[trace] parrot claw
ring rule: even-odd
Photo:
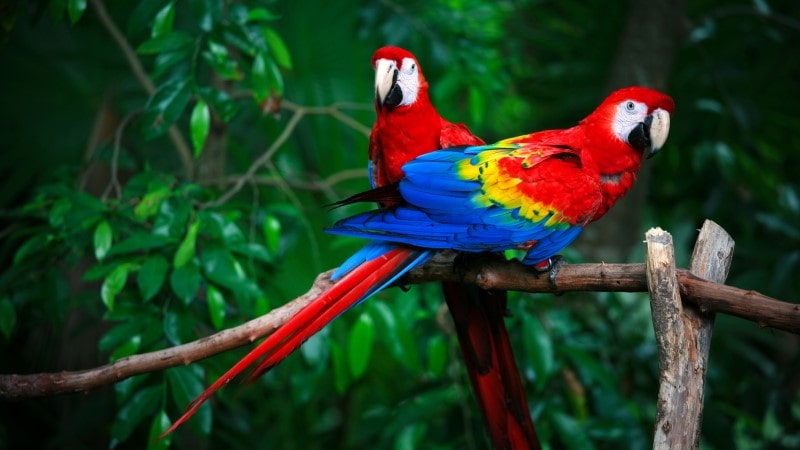
[[[557,288],[557,276],[560,269],[563,265],[567,263],[566,259],[560,255],[555,255],[543,261],[533,265],[533,268],[538,272],[549,272],[548,279],[553,288]]]

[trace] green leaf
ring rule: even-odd
[[[189,403],[202,393],[205,388],[202,368],[198,365],[191,366],[179,366],[166,370],[166,375],[169,386],[170,393],[175,404],[179,410],[184,410]],[[197,411],[190,422],[190,425],[203,436],[208,436],[211,430],[212,414],[211,402],[206,402]]]
[[[94,245],[94,253],[98,261],[102,261],[108,253],[112,244],[112,230],[108,220],[103,220],[96,226],[93,237]]]
[[[214,239],[219,239],[223,241],[226,246],[237,245],[246,242],[245,235],[235,222],[237,215],[232,212],[225,216],[218,213],[209,213],[205,211],[198,215],[202,224],[202,228],[203,232],[208,234]]]
[[[172,32],[175,14],[174,2],[170,2],[157,13],[154,20],[151,32],[151,38],[158,38],[167,35]]]
[[[542,389],[553,372],[555,365],[554,353],[552,340],[550,336],[544,328],[538,318],[532,316],[524,312],[522,315],[524,333],[526,337],[525,342],[526,352],[530,360],[536,375],[536,384],[538,389]]]
[[[168,51],[158,54],[155,59],[153,67],[150,73],[153,80],[162,80],[166,74],[170,73],[181,74],[189,70],[191,61],[193,54],[193,47],[186,47],[173,51]]]
[[[119,410],[110,430],[112,440],[110,444],[112,448],[128,439],[133,431],[142,421],[146,417],[153,413],[157,408],[160,402],[162,390],[161,386],[153,386],[142,389],[138,392]]]
[[[130,336],[141,334],[144,329],[146,324],[139,320],[129,320],[129,321],[121,323],[115,326],[103,335],[98,344],[98,349],[102,352],[107,352],[120,346],[130,338]]]
[[[226,46],[213,40],[208,40],[208,51],[204,51],[201,55],[217,73],[222,78],[228,80],[239,80],[243,77],[239,69],[238,62],[231,57]]]
[[[207,289],[207,299],[210,319],[213,326],[218,330],[222,329],[223,327],[225,315],[225,300],[222,294],[218,289],[211,285],[209,285]]]
[[[447,341],[440,335],[436,335],[428,341],[427,349],[428,357],[428,369],[433,376],[438,377],[443,375],[448,359]]]
[[[276,254],[279,248],[281,233],[281,224],[277,217],[271,214],[267,214],[264,219],[263,231],[267,247],[272,254]]]
[[[170,446],[172,435],[168,435],[161,438],[161,435],[171,426],[171,422],[166,412],[162,408],[154,418],[150,429],[148,441],[147,450],[167,450]]]
[[[270,76],[268,72],[268,63],[263,53],[258,52],[254,58],[251,70],[251,87],[256,101],[260,103],[270,95]]]
[[[162,4],[166,3],[166,0],[144,0],[136,3],[136,6],[130,16],[127,26],[127,34],[130,36],[135,36],[148,25]]]
[[[101,298],[108,310],[114,310],[114,302],[115,298],[123,289],[127,280],[129,264],[119,264],[105,279],[101,288]]]
[[[588,436],[585,425],[579,422],[572,417],[562,413],[557,412],[552,415],[552,422],[554,426],[556,434],[563,440],[566,448],[581,449],[585,449],[590,450],[595,448]]]
[[[31,255],[33,255],[44,249],[49,242],[53,239],[53,235],[41,233],[42,234],[36,234],[27,240],[19,247],[14,255],[13,264],[16,265],[23,261]]]
[[[256,298],[254,306],[254,310],[255,316],[261,316],[267,313],[270,309],[270,303],[268,298],[264,296],[261,296]]]
[[[269,68],[269,73],[270,87],[274,90],[277,95],[283,95],[284,89],[284,84],[283,77],[278,66],[273,59],[268,62]]]
[[[159,254],[156,254],[149,257],[145,260],[137,275],[137,282],[140,293],[144,301],[149,301],[156,295],[163,285],[169,266],[169,264],[165,257]]]
[[[48,215],[48,219],[52,227],[59,227],[63,225],[65,221],[65,217],[73,208],[73,204],[69,199],[65,198],[61,198],[54,203]]]
[[[185,33],[177,31],[173,31],[166,34],[154,37],[142,43],[137,49],[137,53],[144,55],[153,54],[182,50],[191,47],[194,43],[194,39],[189,35]]]
[[[0,300],[0,330],[7,340],[9,339],[14,329],[17,318],[16,311],[14,305],[9,298],[5,297]]]
[[[164,133],[180,116],[187,105],[191,98],[191,90],[188,78],[179,77],[168,81],[162,84],[154,93],[147,102],[146,107],[141,119],[143,126],[143,132],[146,139],[151,139]]]
[[[267,27],[263,27],[262,32],[271,52],[273,58],[277,64],[284,68],[291,69],[292,63],[290,54],[283,40],[280,36],[274,29]]]
[[[199,89],[199,93],[208,103],[220,118],[224,122],[228,122],[236,115],[239,107],[235,100],[230,97],[226,92],[212,87],[206,87]]]
[[[333,368],[334,384],[336,391],[341,394],[345,392],[350,383],[350,379],[345,353],[340,345],[336,342],[332,342],[330,348]]]
[[[246,243],[244,242],[229,246],[230,250],[235,253],[247,257],[248,259],[257,260],[269,264],[274,262],[273,258],[264,246],[254,242],[250,242]]]
[[[249,10],[247,14],[247,22],[260,21],[271,21],[279,19],[279,16],[273,14],[264,8],[254,8]]]
[[[228,19],[233,22],[240,25],[244,24],[247,20],[248,14],[248,8],[244,5],[240,3],[231,4],[228,10]]]
[[[211,55],[216,59],[221,60],[225,60],[229,59],[229,54],[228,50],[226,46],[214,40],[209,39],[207,44]]]
[[[372,302],[368,305],[372,311],[374,311],[376,320],[382,336],[392,356],[410,370],[414,372],[419,372],[423,370],[421,359],[414,337],[411,332],[405,318],[396,311],[390,308],[386,302]]]
[[[210,114],[208,105],[200,98],[193,109],[190,120],[190,127],[191,137],[194,149],[194,153],[195,159],[199,157],[202,151],[210,129]]]
[[[173,309],[170,309],[165,312],[162,327],[164,334],[172,345],[179,345],[183,343],[183,339],[181,337],[181,326],[183,323],[180,314]]]
[[[382,330],[381,335],[384,339],[388,347],[390,352],[395,359],[403,361],[403,348],[397,337],[397,321],[394,312],[389,308],[385,302],[370,302],[368,306],[374,311],[376,319],[378,323],[378,327]]]
[[[224,2],[216,0],[191,0],[189,2],[194,14],[198,19],[198,24],[201,29],[206,32],[210,32],[214,27],[222,21],[223,8]]]
[[[186,198],[177,195],[169,198],[161,203],[158,213],[153,222],[151,232],[156,235],[173,238],[182,238],[185,233],[192,215],[193,204]]]
[[[68,3],[67,8],[71,23],[74,24],[79,20],[85,11],[87,6],[87,0],[69,0]]]
[[[145,232],[135,232],[129,237],[113,246],[108,255],[120,255],[142,251],[150,250],[163,247],[169,244],[173,244],[176,240],[171,238]]]
[[[258,52],[257,47],[250,42],[248,38],[241,29],[227,29],[221,34],[225,42],[239,49],[246,54],[254,57]]]
[[[153,28],[150,33],[150,38],[155,38],[167,35],[172,32],[172,26],[175,22],[175,2],[170,2],[157,13],[155,18],[153,21]]]
[[[134,216],[140,220],[144,220],[156,214],[159,210],[161,203],[171,195],[171,190],[167,187],[160,187],[148,192],[134,208]]]
[[[211,280],[227,288],[234,290],[241,288],[240,284],[246,281],[246,276],[238,262],[224,247],[215,246],[205,249],[200,258],[205,275]]]
[[[133,376],[123,380],[114,383],[114,389],[116,401],[120,404],[128,401],[134,393],[136,393],[145,381],[149,378],[149,374],[143,374],[141,375]]]
[[[142,339],[140,335],[136,334],[131,336],[120,346],[115,349],[110,356],[110,362],[113,362],[136,353],[140,347]]]
[[[362,313],[351,330],[348,343],[348,359],[350,372],[356,380],[360,378],[366,370],[370,357],[373,345],[374,333],[374,323],[371,317],[366,313]]]
[[[174,293],[187,305],[194,299],[200,286],[201,278],[199,267],[193,261],[173,270],[170,276],[170,285]]]
[[[331,340],[329,326],[321,330],[312,336],[301,346],[299,350],[306,362],[313,366],[324,366],[329,358],[330,352],[330,346]]]
[[[173,263],[173,267],[177,269],[183,266],[193,259],[195,255],[196,239],[200,224],[196,219],[189,227],[185,237],[179,246],[174,256]]]

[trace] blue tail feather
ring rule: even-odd
[[[379,257],[385,254],[391,250],[397,248],[397,244],[387,242],[371,241],[350,257],[336,270],[331,279],[337,281],[360,265]],[[397,272],[393,274],[381,283],[374,286],[368,291],[364,295],[356,304],[360,303],[391,284],[411,270],[424,264],[432,257],[435,251],[428,249],[420,249],[416,252],[411,254],[410,259],[397,268]]]

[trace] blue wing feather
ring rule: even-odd
[[[400,194],[409,204],[360,214],[340,221],[325,231],[335,234],[367,238],[377,241],[355,255],[339,269],[343,274],[373,255],[385,253],[387,245],[403,244],[432,249],[451,249],[468,252],[498,251],[530,246],[525,263],[536,263],[551,257],[575,239],[583,226],[546,225],[554,213],[532,219],[521,216],[519,208],[502,207],[484,193],[482,183],[500,182],[494,174],[480,174],[481,179],[464,180],[456,167],[468,159],[473,166],[494,163],[500,158],[510,156],[509,150],[519,149],[519,144],[500,144],[452,148],[424,154],[403,166],[405,177],[400,183]],[[504,181],[511,187],[521,180],[513,179]],[[532,153],[525,153],[521,157],[529,157]]]

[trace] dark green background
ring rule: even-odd
[[[0,159],[2,228],[0,232],[0,373],[30,373],[91,368],[121,356],[169,347],[241,323],[306,291],[318,273],[336,266],[361,243],[322,234],[321,228],[355,209],[330,211],[325,205],[366,187],[366,135],[327,114],[305,115],[259,176],[259,185],[248,185],[222,206],[201,207],[231,186],[223,177],[243,174],[289,123],[293,110],[262,114],[251,92],[261,82],[280,90],[278,81],[253,69],[253,55],[234,43],[237,20],[260,6],[277,17],[247,26],[269,26],[284,42],[292,63],[280,68],[285,100],[299,106],[335,105],[366,128],[373,122],[371,52],[385,44],[400,45],[416,53],[431,85],[432,100],[446,118],[466,123],[487,141],[575,123],[614,88],[631,84],[654,85],[677,101],[670,138],[661,154],[644,164],[639,185],[618,208],[588,230],[566,254],[572,262],[643,262],[643,232],[656,225],[673,233],[679,266],[685,267],[702,220],[716,220],[737,242],[728,284],[796,303],[800,280],[800,113],[800,3],[793,1],[555,1],[271,2],[221,3],[199,0],[175,3],[173,28],[189,35],[188,56],[161,71],[155,63],[166,51],[137,55],[157,87],[187,81],[188,104],[178,110],[176,126],[190,144],[190,114],[198,96],[227,91],[236,113],[221,121],[222,103],[212,104],[212,132],[189,180],[169,138],[146,138],[146,121],[163,112],[142,88],[89,2],[57,0],[50,2],[0,1],[3,32],[0,47]],[[438,319],[442,304],[437,285],[391,290],[349,312],[252,387],[233,383],[170,441],[177,448],[479,448],[488,445],[450,327]],[[551,448],[650,448],[657,389],[657,354],[645,294],[512,295],[510,329],[539,433]],[[164,414],[174,420],[188,400],[244,353],[241,349],[193,365],[139,377],[88,393],[6,403],[0,405],[0,448],[158,448],[168,442],[149,440],[151,429],[162,429]],[[800,448],[800,411],[798,337],[722,315],[716,321],[708,371],[702,449]],[[155,15],[168,1],[108,2],[109,14],[134,49],[149,39]],[[202,57],[211,38],[230,49],[220,63],[236,63],[242,78],[225,80]],[[98,200],[108,186],[114,133],[126,118],[132,121],[121,133],[119,162],[123,193]],[[104,220],[111,226],[112,253],[100,263],[95,256],[97,225]],[[111,312],[102,302],[101,286],[121,266],[125,273]],[[182,273],[174,262],[192,222],[200,230]],[[356,176],[325,189],[307,184],[354,168]],[[165,280],[141,270],[146,261],[161,267]],[[261,48],[268,65],[280,60],[274,47]],[[141,237],[129,252],[113,248],[133,236]],[[162,240],[152,237],[160,225],[169,231]],[[158,291],[144,299],[141,284]]]

